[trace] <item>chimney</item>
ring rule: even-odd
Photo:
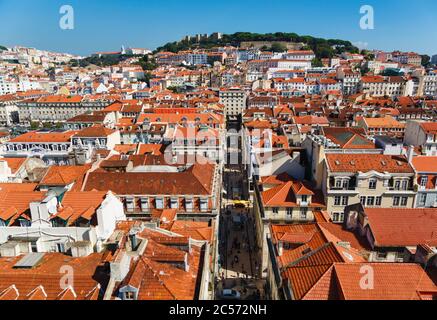
[[[136,230],[132,229],[129,232],[129,237],[131,246],[131,250],[134,251],[136,250],[138,244],[137,241],[136,234]]]
[[[283,244],[280,240],[278,243],[278,255],[281,256],[282,256],[283,252]]]
[[[407,156],[408,162],[409,163],[411,164],[414,154],[414,146],[410,145],[408,148],[407,152]]]

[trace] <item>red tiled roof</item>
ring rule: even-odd
[[[379,208],[365,208],[364,212],[368,219],[372,234],[375,239],[375,245],[381,247],[415,246],[423,243],[437,247],[437,209],[433,208],[425,209],[403,209],[387,208],[383,209]]]
[[[78,132],[76,131],[54,132],[43,132],[33,131],[21,135],[14,138],[9,141],[13,143],[16,142],[29,142],[27,143],[37,142],[48,143],[53,142],[57,143],[62,142],[70,142],[72,136]]]
[[[417,157],[413,157],[412,162],[413,167],[419,172],[433,173],[437,173],[437,156],[415,156]]]
[[[116,130],[107,128],[103,126],[97,125],[93,125],[95,126],[88,127],[81,130],[74,135],[76,137],[106,137],[116,132]]]
[[[328,167],[331,172],[368,172],[374,170],[380,172],[403,173],[414,173],[413,169],[404,156],[397,156],[377,154],[326,154],[326,160]]]
[[[0,158],[0,161],[4,161],[7,162],[8,166],[11,170],[12,174],[16,173],[27,159],[28,158]]]
[[[74,273],[73,289],[77,300],[94,300],[98,298],[98,290],[95,288],[105,287],[109,279],[104,273],[98,272],[98,268],[101,264],[102,257],[102,253],[93,253],[86,257],[75,258],[59,253],[46,253],[39,264],[30,269],[24,269],[14,268],[14,266],[23,256],[10,258],[8,257],[0,258],[0,300],[6,300],[17,297],[19,300],[36,299],[45,299],[49,300],[62,299],[73,299],[74,297],[65,293],[65,289],[61,288],[59,284],[62,283],[62,277],[66,274],[59,272],[62,266],[72,266]]]
[[[324,207],[323,197],[321,195],[320,191],[315,190],[313,191],[310,187],[299,181],[288,181],[272,188],[268,190],[261,192],[262,202],[265,207],[298,207],[296,195],[312,195],[312,199],[310,207]]]
[[[117,172],[91,172],[88,176],[84,189],[85,191],[96,190],[105,191],[110,190],[119,195],[123,195],[138,194],[142,195],[147,194],[151,195],[156,194],[178,194],[210,195],[212,188],[212,182],[215,165],[207,163],[205,164],[195,164],[191,167],[183,172],[171,172],[165,173],[143,172],[139,173],[133,172],[127,172],[123,173]]]
[[[75,182],[79,184],[74,188],[80,190],[84,178],[86,173],[91,167],[91,165],[85,165],[83,166],[50,166],[47,171],[43,178],[39,184],[42,185],[47,185],[54,186],[56,185],[65,186]]]

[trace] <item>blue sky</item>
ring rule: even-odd
[[[169,41],[178,40],[188,34],[219,32],[232,33],[237,31],[264,32],[295,32],[299,34],[348,40],[355,43],[367,44],[367,49],[408,50],[429,54],[437,54],[437,0],[431,0],[270,0],[220,0],[216,1],[200,0],[61,0],[0,0],[0,44],[9,46],[18,45],[31,46],[42,49],[86,55],[96,51],[118,50],[123,43],[125,46],[154,48]],[[59,8],[67,3],[74,8],[75,26],[74,30],[62,30],[59,26]],[[359,23],[361,16],[359,11],[362,5],[373,5],[375,16],[375,30],[360,30]]]

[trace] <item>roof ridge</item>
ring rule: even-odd
[[[151,260],[149,258],[141,256],[140,258],[141,260],[152,274],[154,278],[156,278],[162,285],[168,293],[172,296],[174,300],[177,300],[177,298],[168,287],[165,282],[159,275],[159,273],[156,273],[150,264]]]

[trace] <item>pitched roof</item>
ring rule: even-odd
[[[168,172],[164,173],[148,172],[97,172],[97,171],[89,173],[84,189],[86,191],[96,190],[103,191],[110,190],[119,195],[128,195],[132,194],[147,195],[145,194],[170,195],[174,194],[181,195],[189,194],[196,195],[210,195],[213,186],[212,182],[215,164],[196,164],[186,170],[181,172]]]
[[[8,142],[14,143],[19,142],[26,142],[30,143],[35,142],[44,142],[42,143],[49,142],[70,142],[72,136],[76,134],[77,131],[67,131],[61,132],[51,131],[47,132],[39,131],[32,131],[23,134],[12,139]]]
[[[5,161],[8,165],[8,166],[11,170],[12,174],[16,173],[21,167],[27,159],[28,158],[0,158],[0,161]]]
[[[41,181],[40,181],[39,185],[60,186],[65,186],[75,182],[79,185],[74,188],[80,190],[84,178],[86,173],[91,167],[91,165],[84,165],[82,166],[49,166],[48,170]]]
[[[415,209],[375,208],[365,208],[363,213],[367,216],[371,231],[375,239],[375,245],[380,247],[389,246],[415,246],[424,243],[433,246],[437,246],[437,209],[434,208],[424,209],[419,208]]]
[[[312,190],[305,182],[291,180],[284,183],[278,185],[268,190],[261,192],[262,201],[264,206],[269,207],[298,207],[296,195],[312,195],[313,197],[311,202],[310,207],[325,207],[323,199],[319,190]]]
[[[418,300],[427,299],[433,296],[437,298],[437,287],[427,275],[420,265],[407,263],[372,263],[368,264],[354,263],[351,264],[337,263],[334,265],[335,277],[340,295],[340,299],[349,300]],[[363,277],[365,268],[371,268],[373,276],[373,288],[370,290],[364,290],[359,286],[363,281]]]
[[[421,126],[426,133],[433,134],[437,134],[437,123],[433,122],[424,122],[426,123],[421,123]]]
[[[112,134],[118,130],[116,130],[107,128],[103,126],[97,125],[93,125],[95,126],[88,127],[81,130],[74,135],[76,137],[106,137]]]
[[[342,148],[347,149],[374,149],[375,147],[374,143],[373,143],[364,136],[365,133],[363,128],[354,128],[332,127],[324,127],[322,129],[325,137],[331,140]]]
[[[397,156],[378,154],[326,154],[325,156],[328,167],[331,172],[368,172],[374,170],[378,172],[405,173],[414,173],[413,169],[404,156]]]
[[[417,157],[413,157],[412,162],[413,167],[419,172],[433,173],[437,173],[437,164],[436,166],[437,160],[437,156],[415,156]]]
[[[61,278],[66,274],[59,272],[62,266],[69,266],[73,268],[74,272],[74,282],[73,289],[77,300],[97,299],[99,290],[95,288],[105,287],[109,279],[105,272],[99,271],[101,266],[102,257],[102,253],[93,253],[86,257],[76,258],[59,253],[45,253],[40,263],[32,268],[27,269],[14,268],[14,265],[24,256],[12,257],[0,257],[0,300],[5,299],[9,299],[16,295],[19,300],[36,299],[45,299],[49,300],[62,299],[73,299],[74,297],[70,295],[64,295],[65,288],[63,289],[58,285],[63,282]]]

